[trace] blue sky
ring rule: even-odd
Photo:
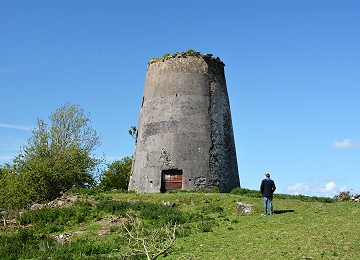
[[[258,189],[264,172],[270,172],[280,193],[331,196],[347,189],[352,193],[360,193],[360,122],[359,118],[360,74],[360,2],[356,0],[224,0],[220,1],[158,0],[148,1],[125,0],[121,1],[109,0],[0,0],[0,93],[1,101],[0,124],[0,164],[11,161],[30,136],[38,118],[46,119],[58,107],[66,102],[78,104],[89,114],[93,128],[103,135],[102,144],[95,153],[105,155],[108,161],[132,155],[135,143],[126,131],[138,121],[147,65],[151,58],[190,49],[219,56],[224,62],[231,107],[241,186],[250,189]]]

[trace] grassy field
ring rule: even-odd
[[[162,250],[170,244],[171,248],[158,255],[158,259],[335,259],[360,259],[359,245],[360,241],[360,203],[352,202],[336,202],[328,203],[322,199],[310,198],[306,202],[303,197],[274,195],[275,214],[271,216],[261,216],[263,200],[252,193],[239,195],[233,194],[185,192],[158,194],[143,194],[109,192],[92,194],[77,194],[82,200],[75,201],[74,206],[25,212],[17,217],[14,212],[4,218],[16,217],[17,222],[12,224],[8,221],[0,230],[0,259],[146,259],[146,249],[150,259],[157,255],[156,250]],[[240,201],[254,205],[255,213],[248,215],[236,215],[236,203]],[[176,239],[172,240],[174,224],[176,222]],[[168,202],[173,206],[163,206],[164,202]],[[66,196],[75,196],[70,193]]]

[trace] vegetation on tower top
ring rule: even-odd
[[[213,55],[214,54],[202,54],[192,49],[188,49],[187,51],[183,52],[176,52],[175,54],[165,53],[162,57],[156,58],[152,58],[148,63],[148,65],[158,62],[164,62],[165,60],[169,60],[179,58],[196,57],[206,59],[212,59],[217,61],[221,63],[225,66],[225,64],[221,61],[219,57],[214,58]]]

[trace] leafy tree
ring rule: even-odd
[[[351,198],[350,191],[344,191],[340,192],[340,194],[335,196],[334,199],[336,199],[340,201],[349,201]]]
[[[123,189],[127,191],[130,178],[132,162],[132,157],[125,157],[121,159],[113,161],[112,163],[108,165],[108,168],[104,173],[100,180],[100,188],[107,190],[116,189]]]
[[[14,174],[12,166],[7,164],[1,168],[0,183],[0,208],[7,209],[26,208],[29,204],[29,200],[31,189],[26,188],[24,180],[22,175]]]
[[[42,119],[38,119],[37,128],[33,129],[33,134],[18,156],[14,160],[10,175],[8,176],[7,183],[3,182],[2,189],[0,186],[0,203],[2,195],[1,193],[4,188],[10,190],[9,186],[11,181],[15,181],[20,182],[24,192],[27,196],[28,202],[51,200],[59,197],[61,191],[65,191],[73,187],[86,187],[94,184],[94,175],[97,166],[101,161],[91,154],[100,143],[100,137],[90,125],[89,115],[85,115],[83,109],[78,105],[67,103],[58,108],[49,117],[51,124],[50,128]]]

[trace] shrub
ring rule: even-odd
[[[211,193],[221,193],[220,189],[218,189],[220,188],[215,186],[213,187],[208,191]]]
[[[230,191],[231,194],[240,195],[244,195],[248,197],[261,198],[262,196],[260,192],[261,191],[247,189],[245,188],[236,188]]]
[[[17,217],[17,221],[22,225],[32,225],[46,233],[51,233],[61,231],[65,228],[64,227],[84,222],[91,219],[95,219],[97,215],[92,208],[91,203],[84,201],[76,201],[73,206],[65,208],[44,208],[37,210],[30,210]]]
[[[330,198],[325,197],[307,196],[303,195],[299,195],[279,194],[275,193],[274,196],[278,199],[294,199],[307,202],[315,201],[319,202],[330,203],[334,202],[334,200]],[[256,198],[262,198],[260,191],[247,189],[245,188],[234,188],[230,193],[232,194],[239,195]]]
[[[135,203],[116,201],[102,201],[96,206],[98,211],[102,211],[118,215],[125,217],[127,212],[130,210],[137,212],[139,212],[141,218],[151,222],[154,226],[160,226],[166,223],[176,223],[180,224],[186,222],[186,217],[180,211],[173,207],[168,207],[145,202],[135,202]]]
[[[127,190],[130,178],[131,169],[132,163],[132,157],[125,157],[120,160],[116,160],[112,162],[112,163],[108,165],[108,170],[105,171],[101,177],[99,187],[104,190],[120,189]]]
[[[215,204],[216,203],[210,203],[208,204],[203,206],[201,210],[201,212],[205,214],[216,213],[220,213],[224,211],[223,207],[220,206]]]

